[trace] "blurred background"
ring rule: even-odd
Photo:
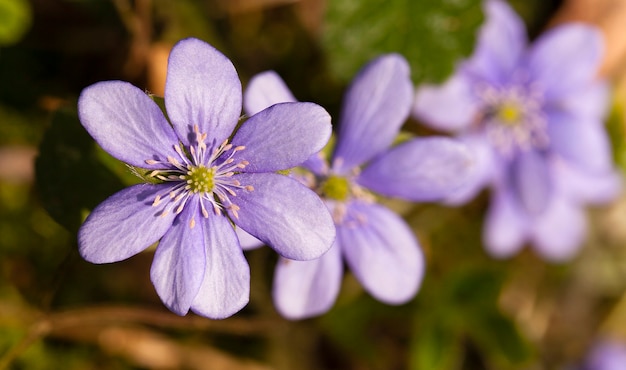
[[[350,274],[346,275],[339,300],[330,312],[313,320],[289,321],[278,316],[271,303],[271,283],[276,255],[267,248],[246,252],[252,271],[251,302],[243,311],[228,319],[216,321],[196,316],[177,317],[163,306],[148,279],[153,252],[149,251],[114,265],[93,265],[82,260],[77,252],[76,231],[88,211],[116,190],[138,181],[127,168],[99,149],[78,122],[75,105],[81,89],[100,80],[120,79],[162,96],[169,50],[178,39],[193,36],[213,44],[234,62],[244,85],[256,73],[272,68],[280,73],[299,100],[317,102],[337,118],[344,89],[363,63],[384,52],[400,52],[411,62],[414,84],[445,81],[458,61],[471,53],[483,16],[478,0],[0,0],[0,369],[275,369],[280,370],[445,369],[580,369],[590,350],[608,341],[626,347],[626,197],[611,205],[590,209],[591,230],[582,252],[568,264],[549,264],[540,259],[528,248],[514,258],[500,261],[489,259],[481,244],[481,229],[488,198],[486,192],[465,207],[451,208],[433,204],[412,205],[388,201],[412,226],[427,256],[427,274],[419,294],[410,303],[396,307],[383,305],[366,294]],[[511,0],[511,4],[524,19],[532,39],[556,23],[580,19],[603,27],[609,46],[602,73],[614,84],[614,102],[607,122],[619,168],[626,166],[624,105],[626,100],[625,84],[626,0]],[[433,134],[410,121],[404,128],[418,134]]]

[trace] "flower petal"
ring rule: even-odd
[[[235,230],[237,236],[240,244],[243,250],[249,250],[256,249],[263,246],[265,244],[259,240],[242,229],[237,227]]]
[[[435,129],[446,131],[455,131],[467,128],[477,117],[479,110],[479,106],[472,91],[471,83],[465,75],[461,73],[456,73],[441,86],[427,85],[423,85],[418,88],[416,94],[412,114],[423,123]],[[455,109],[450,109],[452,105]]]
[[[191,305],[191,310],[196,314],[215,319],[221,319],[231,316],[243,308],[249,302],[250,280],[250,270],[233,228],[228,218],[215,215],[211,213],[208,218],[197,219],[196,227],[200,227],[203,234],[203,244],[205,248],[206,264],[206,269],[200,288]]]
[[[171,226],[175,216],[172,211],[163,218],[162,214],[162,208],[156,208],[151,205],[158,194],[168,193],[172,185],[166,184],[157,185],[147,184],[140,184],[123,189],[105,200],[93,210],[81,227],[78,233],[79,252],[84,259],[93,263],[111,263],[126,259],[142,251],[159,240]]]
[[[165,305],[173,312],[182,316],[186,315],[199,289],[205,273],[206,261],[203,228],[197,225],[190,226],[203,219],[198,209],[198,201],[195,197],[187,202],[185,208],[175,220],[172,226],[161,240],[156,250],[150,272],[151,280],[159,296]]]
[[[612,166],[612,157],[609,139],[604,127],[601,123],[595,120],[590,120],[574,117],[563,112],[551,112],[549,119],[548,134],[550,138],[550,145],[553,150],[573,165],[577,166],[584,170],[594,172],[606,172],[611,170]]]
[[[494,149],[490,143],[483,135],[476,135],[472,134],[458,137],[463,143],[467,145],[468,149],[472,154],[474,167],[467,179],[461,186],[445,199],[445,203],[451,205],[458,205],[463,204],[472,199],[486,186],[493,180],[500,166],[496,161]]]
[[[333,159],[339,161],[334,169],[340,173],[348,171],[357,166],[364,163],[391,145],[403,123],[408,117],[413,98],[413,91],[408,64],[404,58],[396,54],[388,54],[374,60],[364,67],[354,80],[345,95],[339,129],[338,140]]]
[[[165,103],[168,115],[179,138],[186,146],[196,138],[193,134],[193,125],[199,125],[200,132],[209,134],[209,140],[213,138],[218,145],[229,137],[237,124],[242,111],[242,98],[241,83],[234,67],[228,58],[208,44],[195,38],[188,38],[180,41],[174,46],[169,56],[165,90]]]
[[[591,173],[583,171],[560,160],[555,166],[555,178],[557,182],[557,187],[571,199],[575,200],[582,203],[599,204],[604,204],[616,199],[621,193],[623,189],[623,179],[617,171],[608,171],[604,173]]]
[[[162,161],[166,161],[168,155],[177,156],[173,146],[178,143],[178,139],[159,107],[146,93],[129,83],[120,81],[104,81],[92,85],[86,88],[81,92],[78,103],[78,112],[81,123],[89,133],[103,149],[116,158],[131,165],[146,168],[157,168],[160,166],[150,165],[144,161],[151,159]]]
[[[324,147],[329,140],[332,130],[329,114],[321,106],[311,103],[278,103],[250,117],[239,129],[232,140],[234,146],[246,146],[245,150],[237,151],[233,157],[236,162],[244,160],[250,162],[242,172],[270,172],[287,169],[301,164]]]
[[[239,208],[237,217],[231,212],[231,217],[236,225],[258,238],[286,258],[298,260],[308,260],[320,257],[331,247],[335,237],[335,227],[329,212],[322,200],[312,191],[295,180],[283,175],[267,173],[243,174],[235,175],[242,185],[252,185],[255,189],[250,192],[241,190],[233,200]]]
[[[375,159],[365,168],[356,181],[362,186],[386,196],[403,198],[415,201],[430,201],[442,198],[449,195],[466,181],[473,170],[473,158],[465,145],[455,140],[442,137],[417,138],[397,146]]]
[[[531,80],[541,84],[545,92],[547,101],[570,93],[593,81],[598,70],[604,51],[604,41],[599,30],[589,25],[571,23],[556,27],[543,34],[534,44],[528,55],[528,69],[531,74]]]
[[[578,90],[569,92],[567,96],[561,97],[558,101],[552,102],[548,102],[546,109],[566,112],[572,116],[582,120],[591,120],[602,124],[610,106],[610,89],[608,84],[604,82],[598,82],[581,86]]]
[[[551,199],[550,204],[543,213],[534,217],[531,230],[531,237],[534,242],[537,252],[550,261],[559,262],[565,261],[571,259],[578,251],[585,237],[587,226],[585,213],[581,207],[562,196],[556,196]]]
[[[280,76],[275,71],[265,71],[254,76],[249,82],[247,87],[244,92],[244,110],[247,115],[251,116],[277,103],[290,102],[296,102],[296,99]]]
[[[490,205],[485,220],[483,237],[486,250],[492,257],[499,258],[508,258],[520,250],[528,236],[528,226],[525,213],[519,207],[509,189],[499,185],[492,193]]]
[[[512,73],[517,66],[527,44],[526,28],[522,20],[505,1],[489,0],[484,3],[485,20],[478,37],[476,50],[473,55],[463,67],[471,74],[492,84],[498,84],[509,79]]]
[[[543,155],[533,150],[529,150],[517,154],[511,164],[510,172],[512,189],[521,205],[525,211],[532,215],[540,214],[545,208],[553,192],[552,178],[548,168],[547,162]]]
[[[423,254],[417,241],[411,230],[402,218],[386,208],[376,204],[369,204],[361,202],[353,202],[348,205],[348,212],[363,220],[363,224],[347,225],[337,225],[337,231],[338,239],[349,266],[357,278],[368,292],[377,299],[388,304],[401,304],[407,302],[417,293],[425,271],[425,263]]]
[[[284,317],[291,319],[304,319],[325,313],[332,307],[339,293],[343,274],[343,263],[341,258],[340,247],[335,243],[324,255],[317,259],[306,261],[297,261],[280,258],[277,264],[274,277],[273,298],[276,309]]]

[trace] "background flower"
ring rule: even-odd
[[[482,27],[473,56],[459,65],[456,73],[442,86],[424,86],[417,92],[414,116],[436,128],[454,132],[473,149],[477,157],[477,169],[472,180],[449,199],[449,203],[463,203],[474,197],[485,186],[492,187],[491,204],[485,221],[484,242],[489,253],[497,257],[507,257],[517,252],[527,240],[532,242],[543,257],[558,261],[570,258],[577,252],[585,236],[586,222],[582,205],[589,203],[602,203],[615,198],[620,189],[620,180],[612,165],[609,141],[603,125],[608,99],[606,83],[597,79],[596,75],[603,53],[603,39],[598,29],[582,24],[569,24],[556,27],[538,38],[533,45],[527,48],[526,32],[523,23],[506,3],[496,0],[485,1],[486,22]]]
[[[463,145],[446,138],[417,138],[390,148],[409,112],[413,96],[409,67],[403,57],[392,54],[379,57],[364,67],[349,87],[344,98],[336,144],[330,162],[326,162],[321,153],[305,162],[305,167],[314,175],[300,179],[319,192],[332,212],[337,230],[337,239],[330,251],[317,260],[304,262],[281,259],[276,268],[273,292],[275,305],[280,313],[289,318],[304,318],[324,313],[334,304],[340,289],[343,272],[342,257],[366,290],[377,299],[388,304],[400,304],[408,301],[416,294],[424,274],[424,258],[416,238],[403,220],[392,211],[377,203],[373,192],[391,197],[399,197],[415,201],[427,201],[439,199],[460,186],[471,169],[471,160]],[[296,100],[279,76],[273,72],[265,72],[252,78],[244,96],[245,111],[252,114],[273,103]]]

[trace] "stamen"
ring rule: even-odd
[[[159,195],[157,195],[154,200],[152,205],[153,207],[158,205],[159,203],[160,205],[161,200],[161,196]]]

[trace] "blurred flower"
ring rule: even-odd
[[[365,67],[355,79],[346,94],[335,148],[329,163],[320,154],[312,157],[303,165],[311,172],[293,175],[319,192],[332,212],[337,230],[337,238],[332,248],[319,259],[305,262],[282,258],[276,267],[273,293],[274,301],[279,313],[288,318],[299,319],[324,313],[332,306],[339,292],[343,274],[342,256],[365,289],[377,299],[388,304],[401,304],[412,298],[419,288],[424,272],[424,257],[413,232],[400,216],[377,203],[372,191],[385,196],[398,197],[415,201],[428,201],[442,198],[461,185],[471,168],[471,159],[462,144],[447,138],[417,138],[390,148],[400,129],[410,112],[413,96],[409,67],[403,57],[391,54],[377,58]],[[245,93],[244,106],[246,113],[252,114],[272,104],[295,99],[282,80],[273,72],[266,72],[253,77]]]
[[[272,172],[297,166],[325,145],[331,133],[330,117],[324,109],[312,103],[290,103],[275,105],[249,118],[228,142],[241,114],[241,85],[234,67],[226,57],[206,43],[192,38],[180,41],[170,53],[165,94],[165,105],[170,123],[152,98],[127,82],[115,81],[100,82],[86,88],[78,99],[79,117],[85,128],[107,152],[130,165],[146,169],[155,182],[132,186],[113,195],[93,210],[79,231],[80,254],[92,263],[111,263],[131,257],[159,240],[151,270],[151,278],[157,292],[167,307],[177,314],[184,315],[190,310],[213,319],[227,317],[241,309],[249,300],[249,270],[231,222],[254,235],[286,257],[294,259],[310,259],[318,257],[328,250],[335,236],[332,220],[324,204],[314,192],[292,179]]]
[[[624,343],[614,340],[605,339],[596,343],[588,355],[584,365],[583,370],[622,370],[626,369],[626,346]]]
[[[477,168],[472,179],[447,200],[454,204],[464,203],[473,197],[485,186],[492,187],[491,204],[485,224],[484,237],[487,251],[495,257],[507,257],[517,252],[527,240],[533,242],[540,254],[551,260],[565,260],[576,253],[584,238],[586,226],[583,204],[605,202],[614,198],[620,190],[620,179],[612,164],[609,141],[602,124],[608,101],[608,88],[604,82],[596,80],[596,74],[603,52],[603,40],[598,30],[587,25],[571,24],[556,27],[539,38],[533,46],[527,48],[526,32],[522,21],[505,2],[493,0],[485,2],[486,23],[482,27],[474,55],[459,66],[456,73],[442,86],[424,86],[417,92],[414,116],[438,129],[453,131],[475,151],[477,158]]]

